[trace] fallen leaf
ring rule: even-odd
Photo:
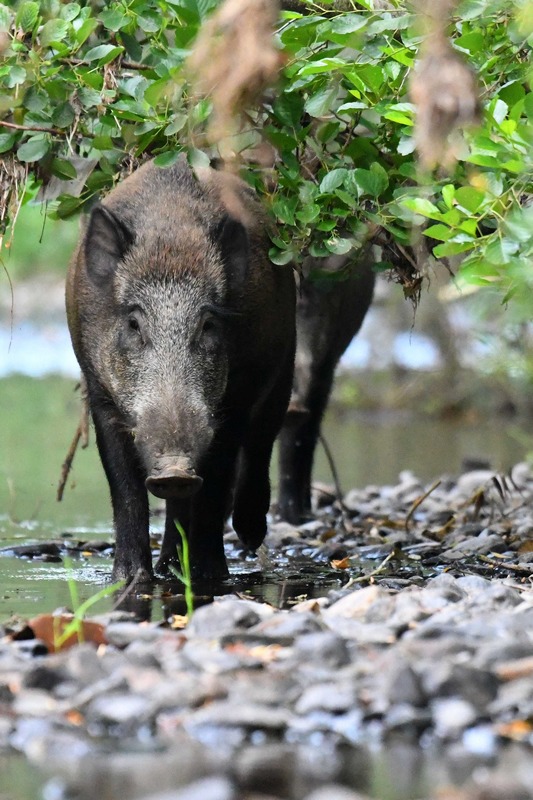
[[[81,642],[91,642],[98,645],[107,643],[105,635],[105,629],[103,625],[89,620],[79,620],[77,628],[67,637],[63,641],[63,635],[74,619],[74,615],[68,614],[57,615],[42,614],[29,621],[29,626],[32,630],[36,638],[41,640],[46,646],[50,652],[58,652],[69,648]]]
[[[332,568],[337,569],[344,570],[349,569],[351,565],[351,561],[350,557],[344,557],[346,558],[331,561],[330,564]]]

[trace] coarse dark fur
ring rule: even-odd
[[[372,300],[375,277],[369,252],[365,251],[363,255],[342,257],[333,256],[322,262],[322,269],[347,272],[344,279],[314,281],[308,278],[303,279],[298,293],[296,318],[297,344],[293,389],[289,410],[279,438],[279,480],[278,511],[282,518],[296,525],[311,514],[311,479],[314,455],[322,419],[331,391],[336,366],[341,356],[360,327]],[[317,260],[308,259],[304,266],[306,273],[318,265]]]
[[[273,443],[283,421],[291,390],[295,342],[295,289],[291,267],[275,267],[267,258],[268,242],[265,219],[251,189],[234,176],[206,169],[194,174],[182,159],[168,169],[159,169],[150,161],[121,183],[93,210],[67,277],[67,315],[74,348],[86,381],[99,452],[109,482],[116,532],[114,578],[150,579],[153,573],[149,540],[147,489],[166,500],[166,527],[156,572],[165,573],[177,559],[178,537],[175,520],[187,530],[193,574],[198,577],[220,577],[227,574],[223,545],[223,527],[232,509],[235,530],[246,547],[256,549],[264,539],[270,498],[269,465]]]

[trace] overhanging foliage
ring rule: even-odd
[[[533,100],[529,92],[533,3],[529,0],[466,0],[458,6],[450,31],[454,46],[477,73],[483,104],[483,123],[455,143],[457,163],[450,173],[420,174],[414,152],[415,110],[407,92],[408,75],[415,62],[422,37],[416,14],[404,1],[357,0],[352,11],[339,12],[333,2],[301,3],[302,11],[283,11],[275,36],[285,62],[280,79],[257,108],[249,109],[245,126],[231,137],[231,150],[242,155],[248,178],[264,196],[280,227],[270,255],[284,264],[306,252],[319,256],[345,252],[371,235],[394,244],[383,253],[397,252],[403,258],[413,244],[413,229],[437,259],[459,256],[463,281],[497,286],[505,300],[516,292],[518,317],[531,318],[533,226],[532,186]],[[28,171],[31,198],[39,185],[52,213],[63,218],[79,210],[93,195],[107,191],[121,175],[150,153],[164,166],[185,149],[194,164],[218,157],[217,148],[206,141],[205,127],[211,113],[211,100],[194,95],[185,63],[201,25],[219,4],[217,0],[123,0],[119,2],[63,3],[58,0],[27,0],[0,7],[0,46],[4,51],[0,75],[0,138],[2,195],[6,202],[23,165]]]

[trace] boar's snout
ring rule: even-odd
[[[173,498],[178,499],[185,499],[196,493],[202,485],[203,479],[197,475],[188,459],[179,458],[177,459],[167,459],[155,465],[145,482],[147,489],[158,498],[165,499]]]

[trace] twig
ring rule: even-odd
[[[76,451],[82,435],[82,425],[81,421],[78,425],[74,436],[61,469],[60,480],[58,486],[56,498],[59,503],[62,500],[66,483],[70,472]]]
[[[391,551],[375,569],[370,572],[355,578],[353,577],[344,585],[343,589],[349,588],[353,585],[357,583],[363,582],[381,573],[386,565],[395,555],[395,549],[392,549]]]
[[[121,66],[127,69],[140,70],[153,70],[155,66],[127,60],[123,60],[119,62]],[[73,66],[95,66],[94,63],[83,59],[72,57],[67,57],[59,59],[59,62]]]
[[[484,555],[477,555],[479,560],[492,566],[505,569],[525,575],[533,576],[533,565],[527,566],[500,561],[491,558]]]
[[[322,433],[319,433],[319,438],[325,453],[332,476],[335,488],[336,499],[339,505],[341,514],[341,520],[343,527],[347,530],[345,515],[345,509],[343,501],[343,494],[338,473],[331,449]]]
[[[407,532],[411,519],[413,515],[416,510],[421,504],[441,483],[441,479],[437,479],[425,493],[415,500],[410,509],[406,517],[405,524],[405,528]]]
[[[78,446],[81,440],[81,449],[85,449],[88,445],[89,411],[86,382],[84,376],[82,375],[79,386],[81,394],[82,404],[79,422],[65,459],[62,465],[56,498],[58,502],[61,502],[66,484]]]
[[[0,126],[1,126],[17,130],[35,132],[43,132],[57,134],[64,134],[65,132],[55,128],[44,126],[27,126],[11,122],[4,120],[0,120]]]

